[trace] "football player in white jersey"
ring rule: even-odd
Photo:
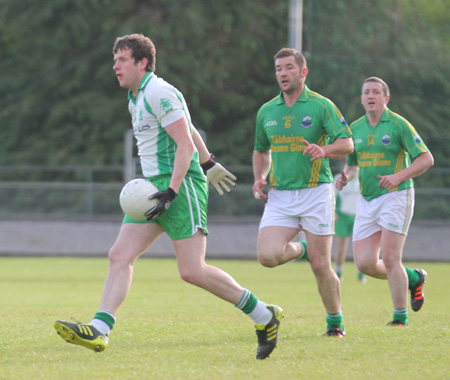
[[[180,276],[185,281],[204,289],[239,308],[254,321],[258,340],[256,359],[266,359],[276,346],[279,326],[282,318],[282,309],[275,305],[266,305],[251,292],[240,285],[227,273],[205,262],[207,225],[208,182],[212,183],[218,192],[230,191],[227,184],[234,186],[235,177],[213,159],[192,123],[186,102],[180,91],[155,74],[156,52],[154,45],[149,38],[138,33],[117,38],[113,49],[115,73],[121,87],[128,89],[129,109],[144,176],[155,184],[160,191],[150,197],[158,200],[158,204],[146,213],[148,220],[138,221],[126,215],[116,241],[109,253],[109,269],[99,310],[89,324],[75,323],[59,320],[55,322],[54,327],[64,340],[98,352],[105,350],[118,310],[128,295],[132,280],[134,263],[156,240],[163,232],[167,233],[173,242]]]

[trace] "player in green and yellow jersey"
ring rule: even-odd
[[[256,131],[253,159],[254,182],[253,193],[256,198],[268,198],[260,224],[257,247],[259,263],[267,267],[274,267],[300,257],[305,257],[306,249],[306,242],[292,242],[293,238],[302,230],[306,233],[309,260],[317,281],[321,297],[327,313],[327,327],[326,336],[342,337],[345,333],[343,326],[343,317],[340,302],[340,283],[331,266],[331,255],[332,237],[334,233],[334,198],[331,183],[333,179],[328,160],[340,158],[354,151],[349,128],[341,113],[330,100],[311,90],[305,85],[308,70],[304,56],[294,49],[283,48],[274,56],[276,77],[281,91],[279,95],[262,106],[257,114]],[[271,188],[267,197],[262,191],[269,181]]]
[[[364,81],[362,88],[361,102],[366,112],[364,116],[351,124],[355,149],[349,157],[340,177],[335,181],[338,191],[359,174],[362,196],[358,203],[353,235],[354,257],[358,269],[367,275],[380,279],[388,279],[394,308],[393,320],[389,325],[408,326],[407,298],[408,286],[411,293],[411,306],[414,311],[419,311],[424,302],[424,295],[422,290],[427,274],[423,269],[410,269],[402,265],[402,253],[406,237],[413,214],[414,202],[413,178],[420,175],[433,165],[433,157],[415,129],[406,119],[387,108],[390,97],[389,86],[378,77],[370,77]]]

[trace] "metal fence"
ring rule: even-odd
[[[95,217],[121,214],[118,198],[126,175],[123,166],[0,166],[0,218],[12,217],[67,216]],[[415,220],[438,221],[450,221],[450,169],[433,168],[416,180],[416,195]],[[238,185],[231,193],[221,198],[212,188],[210,192],[209,216],[225,216],[242,217],[261,216],[265,202],[255,200],[252,195],[252,168],[248,166],[228,167],[239,179]]]

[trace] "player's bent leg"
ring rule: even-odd
[[[294,237],[298,234],[300,230],[296,228],[276,226],[268,226],[260,229],[259,232],[257,246],[257,254],[260,264],[266,267],[272,268],[296,259],[303,253],[303,248],[300,244],[291,242]]]
[[[379,231],[366,238],[359,240],[353,242],[354,260],[358,270],[362,273],[375,278],[382,279],[387,279],[386,269],[383,261],[379,258],[381,235],[381,231]]]
[[[62,339],[69,343],[85,347],[96,352],[101,352],[105,350],[108,344],[108,335],[100,333],[94,326],[83,324],[79,322],[74,323],[60,320],[56,320],[54,324],[55,329]]]
[[[240,301],[244,288],[237,283],[231,275],[224,271],[205,262],[206,240],[206,236],[200,231],[190,238],[173,241],[174,246],[177,259],[178,269],[181,277],[184,281],[210,292],[218,297],[235,305]]]

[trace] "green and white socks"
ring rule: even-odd
[[[420,281],[420,277],[419,273],[415,270],[407,267],[404,267],[408,277],[408,280],[409,286],[414,286]]]
[[[335,314],[331,314],[327,313],[326,319],[327,325],[327,329],[331,328],[332,327],[337,327],[341,329],[342,331],[343,327],[342,325],[343,323],[343,314],[341,310],[340,312]]]
[[[408,326],[408,321],[407,323],[408,318],[408,314],[407,307],[403,309],[398,309],[394,308],[393,319],[394,321],[398,321],[402,323],[404,326]]]
[[[303,248],[303,253],[299,256],[297,260],[304,260],[309,261],[309,258],[307,250],[307,242],[305,241],[300,241],[298,242]]]
[[[271,321],[273,315],[271,311],[267,308],[265,303],[261,301],[251,292],[247,289],[244,289],[243,295],[240,301],[235,306],[241,310],[251,318],[255,324],[260,325],[265,325]]]
[[[93,319],[90,323],[90,325],[94,326],[99,332],[103,334],[108,335],[113,328],[116,321],[115,317],[110,312],[102,310],[99,310],[95,315]]]

